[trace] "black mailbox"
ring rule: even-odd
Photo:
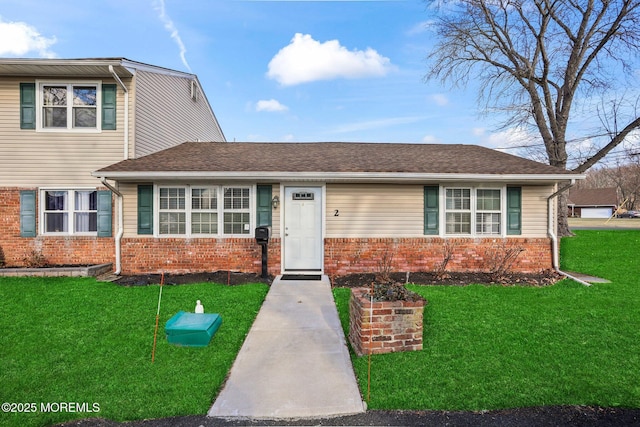
[[[267,265],[268,261],[267,258],[268,254],[267,247],[270,235],[270,227],[266,226],[260,226],[255,228],[255,238],[257,243],[261,246],[262,250],[262,255],[261,260],[262,262],[261,275],[262,278],[268,278],[268,269]]]
[[[263,245],[269,244],[268,243],[270,235],[270,227],[266,226],[260,226],[255,229],[255,238],[257,243]]]

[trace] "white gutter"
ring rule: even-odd
[[[125,96],[124,101],[124,160],[127,160],[129,157],[129,92],[127,88],[114,70],[113,65],[109,65],[109,70],[112,75],[124,92]]]
[[[328,171],[306,172],[236,171],[96,171],[91,174],[98,177],[106,176],[110,179],[121,181],[128,180],[181,180],[204,179],[219,179],[253,181],[258,180],[288,180],[334,182],[342,181],[383,182],[421,182],[428,181],[451,182],[465,182],[481,180],[495,182],[527,182],[550,183],[567,180],[568,175],[512,174],[497,175],[493,174],[413,173],[376,172],[338,172]],[[576,179],[584,179],[584,175],[579,175]]]
[[[571,179],[570,183],[552,194],[547,198],[548,204],[548,234],[552,243],[552,265],[554,270],[558,273],[585,286],[591,286],[591,284],[567,273],[560,270],[559,267],[559,248],[557,235],[555,234],[554,219],[553,198],[554,198],[571,187],[575,184],[575,179]]]
[[[123,224],[123,197],[121,193],[114,187],[105,180],[107,179],[103,177],[101,180],[102,184],[110,190],[117,195],[118,215],[118,230],[115,239],[115,246],[116,268],[113,274],[120,275],[121,271],[121,239],[123,235],[124,231]]]

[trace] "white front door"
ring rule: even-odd
[[[285,187],[284,214],[284,241],[283,245],[284,257],[284,271],[322,271],[323,263],[322,218],[322,187]]]

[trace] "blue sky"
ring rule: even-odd
[[[527,135],[511,130],[498,131],[491,117],[480,117],[474,88],[450,90],[436,82],[425,83],[426,58],[434,38],[427,26],[429,15],[422,0],[361,1],[121,0],[0,0],[0,57],[56,57],[60,58],[119,57],[197,74],[228,141],[331,141],[465,143],[500,148],[529,142]]]

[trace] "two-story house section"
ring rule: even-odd
[[[224,136],[196,75],[131,61],[123,58],[91,59],[14,59],[0,58],[0,264],[8,267],[44,263],[59,265],[89,264],[114,262],[117,252],[117,231],[122,228],[122,200],[117,187],[92,176],[91,172],[122,160],[133,159],[175,146],[187,141],[225,142]]]

